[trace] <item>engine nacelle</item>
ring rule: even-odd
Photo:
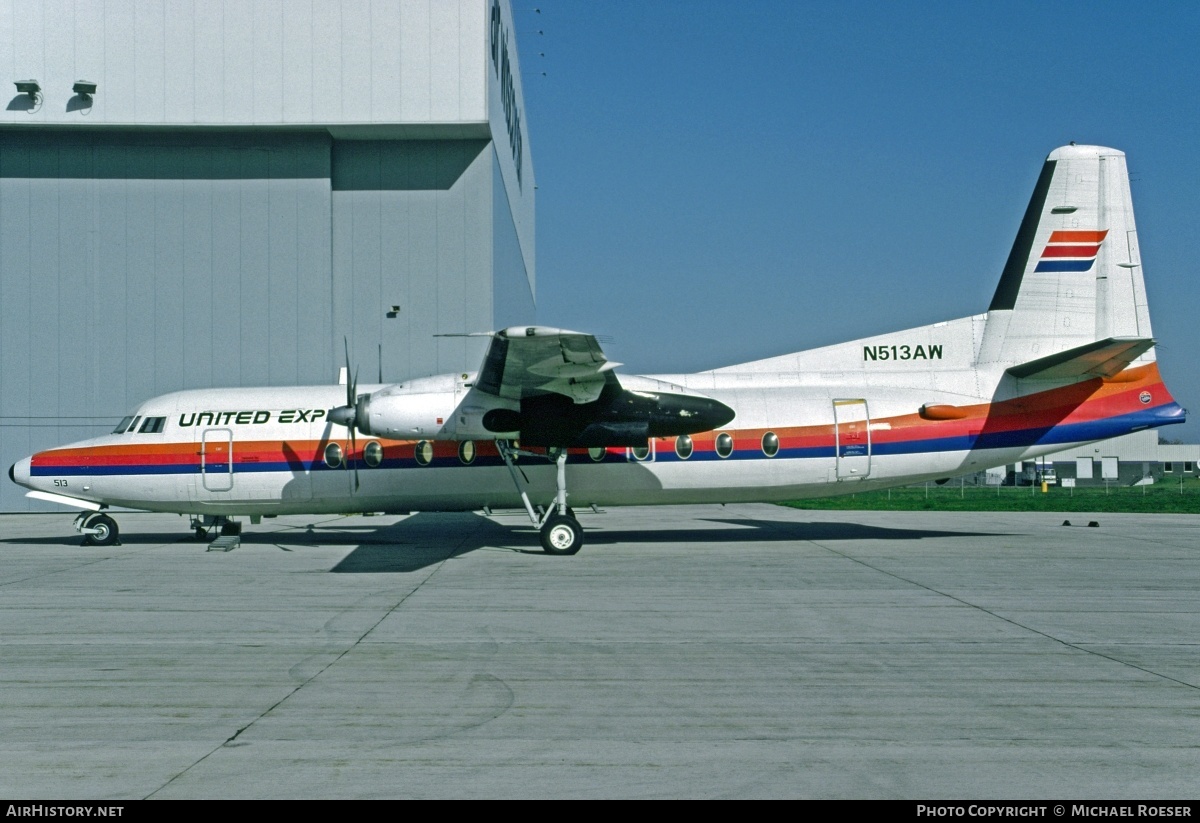
[[[456,375],[442,375],[434,377],[418,379],[392,385],[367,395],[360,395],[357,400],[355,417],[358,430],[366,435],[401,439],[417,438],[434,439],[447,428],[447,421],[451,419],[456,403]]]
[[[607,384],[595,402],[575,403],[572,398],[555,393],[537,394],[520,401],[501,397],[472,388],[468,375],[453,374],[407,381],[358,397],[351,416],[361,434],[398,439],[458,440],[479,439],[518,439],[525,445],[551,447],[644,447],[650,438],[692,434],[723,426],[734,417],[734,411],[720,402],[651,378],[625,377]]]
[[[365,435],[402,439],[451,440],[513,438],[517,436],[515,431],[496,431],[485,427],[484,417],[493,411],[517,410],[519,402],[480,392],[470,388],[470,375],[449,374],[412,380],[390,386],[358,398],[355,414],[358,430]]]

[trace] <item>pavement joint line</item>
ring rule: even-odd
[[[123,559],[131,555],[140,554],[170,545],[175,545],[186,541],[190,542],[190,535],[185,535],[169,543],[129,546],[126,551],[120,551],[115,554],[106,554],[102,556],[86,558],[80,561],[74,561],[69,565],[49,571],[21,578],[12,578],[0,582],[0,588],[28,581],[52,577],[68,572],[73,572],[95,565],[118,559]],[[125,548],[124,544],[103,548]],[[79,548],[98,548],[98,547],[81,547]]]
[[[954,601],[1026,631],[1084,654],[1091,655],[1194,690],[1200,691],[1200,686],[1144,667],[1136,664],[1057,637],[952,594],[881,568],[861,559],[852,556],[814,540],[809,542],[831,553],[885,575]]]
[[[156,789],[141,799],[150,799],[234,741],[244,732],[274,711],[350,653],[361,643],[385,620],[421,589],[442,567],[449,560],[457,556],[459,549],[466,543],[467,535],[464,535],[451,552],[431,567],[429,573],[384,613],[357,638],[327,663],[254,718],[236,730],[232,735],[188,766],[178,772]]]

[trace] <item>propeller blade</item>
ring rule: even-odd
[[[356,404],[356,391],[357,371],[352,374],[350,357],[348,347],[348,338],[344,336],[344,342],[346,363],[347,385],[347,406],[354,408]]]
[[[353,492],[357,492],[360,486],[358,470],[356,437],[357,425],[357,397],[356,393],[357,377],[357,369],[355,369],[353,377],[348,384],[350,388],[350,405],[353,410],[352,423],[349,428],[350,440],[350,458],[353,475]]]

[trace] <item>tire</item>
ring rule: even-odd
[[[541,545],[547,554],[563,556],[576,554],[581,548],[583,544],[583,530],[579,523],[572,517],[555,514],[550,516],[540,530]]]
[[[87,535],[87,541],[89,545],[102,546],[109,546],[118,543],[119,529],[115,520],[103,513],[89,518],[85,523],[85,527],[98,530],[98,533]]]

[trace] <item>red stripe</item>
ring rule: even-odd
[[[1042,258],[1093,258],[1097,256],[1100,246],[1098,245],[1048,245],[1042,254]]]

